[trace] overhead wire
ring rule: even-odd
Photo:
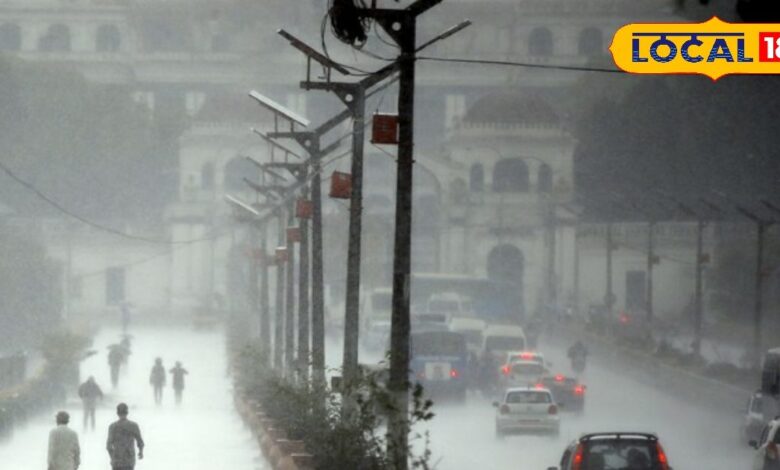
[[[0,162],[0,169],[12,179],[30,191],[42,200],[60,212],[84,224],[99,230],[121,237],[133,240],[146,242],[155,244],[170,245],[188,244],[208,240],[207,238],[179,241],[175,241],[152,238],[128,233],[100,223],[91,220],[70,210],[54,200],[36,187],[36,186],[25,179],[19,176],[4,163]]]
[[[481,59],[457,58],[453,58],[429,56],[417,56],[416,60],[425,61],[451,63],[504,66],[554,70],[570,71],[589,72],[605,73],[626,74],[623,70],[607,68],[558,64],[547,64],[524,62],[503,60]]]

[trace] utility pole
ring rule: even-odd
[[[610,318],[612,318],[614,311],[615,296],[613,291],[612,278],[612,252],[614,247],[613,242],[613,222],[608,220],[606,228],[606,281],[605,304]]]
[[[365,124],[365,99],[390,85],[391,81],[368,93],[369,89],[397,72],[399,66],[395,62],[357,82],[331,81],[332,69],[344,75],[349,75],[350,71],[325,56],[284,30],[278,30],[279,34],[289,41],[291,45],[307,56],[307,73],[306,80],[300,83],[301,88],[308,90],[321,90],[333,92],[346,107],[352,118],[352,142],[351,183],[346,286],[343,360],[342,371],[346,390],[357,379],[358,365],[360,275],[361,250],[363,175],[363,164]],[[311,63],[312,59],[324,67],[325,81],[313,81],[311,75]],[[315,353],[314,362],[316,370],[324,370],[324,357],[320,357]],[[320,336],[316,331],[314,337]]]
[[[556,246],[556,217],[554,204],[551,199],[548,203],[546,208],[547,216],[547,247],[548,251],[547,256],[547,268],[546,277],[548,310],[547,314],[553,313],[553,309],[556,309],[557,297],[555,281],[555,268]]]
[[[762,354],[763,347],[762,342],[763,312],[763,280],[765,275],[764,270],[764,252],[765,236],[768,229],[776,222],[762,218],[744,208],[737,206],[737,210],[756,224],[757,233],[756,254],[755,289],[754,312],[754,355],[753,359],[758,363]],[[763,200],[764,205],[772,209],[777,209],[773,205]]]
[[[244,177],[245,183],[258,193],[263,195],[270,201],[278,198],[283,200],[273,207],[273,216],[277,221],[277,247],[281,246],[284,242],[283,202],[290,189],[277,183],[286,182],[286,179],[268,168],[263,164],[250,157],[245,158],[259,168],[261,172],[261,184],[256,184]],[[284,339],[283,335],[284,317],[284,266],[286,262],[280,262],[278,259],[275,263],[276,267],[275,297],[276,301],[273,333],[273,360],[270,361],[277,370],[282,370],[284,365],[283,358],[283,349]],[[265,311],[268,318],[265,322],[268,333],[266,337],[270,343],[270,310],[268,304],[268,259],[264,268],[265,280],[261,282],[262,288],[266,293]],[[277,184],[265,184],[265,174],[275,179]],[[267,252],[266,234],[264,232],[263,241],[263,253]],[[274,160],[273,146],[271,152],[271,160]],[[265,225],[261,228],[265,231]],[[272,146],[276,143],[271,141]]]
[[[655,264],[654,239],[655,221],[652,220],[647,223],[647,262],[646,269],[647,273],[646,286],[646,314],[648,322],[652,323],[654,317],[653,294],[653,269]]]
[[[393,468],[397,470],[406,470],[408,466],[408,399],[409,381],[408,372],[410,353],[410,318],[412,203],[414,153],[414,109],[416,37],[417,17],[437,4],[442,0],[419,0],[402,10],[378,9],[374,8],[360,11],[364,16],[373,18],[397,44],[401,50],[398,60],[400,75],[400,85],[398,101],[399,123],[399,141],[397,163],[395,234],[394,249],[391,335],[391,347],[389,389],[393,394],[395,413],[390,417],[388,429],[388,448]]]
[[[309,163],[313,168],[312,177],[313,233],[312,294],[313,304],[311,320],[309,318],[309,283],[308,220],[304,218],[300,219],[301,237],[300,247],[299,290],[299,332],[298,357],[299,367],[304,377],[308,377],[309,361],[309,342],[311,337],[312,364],[315,379],[323,385],[325,376],[324,292],[322,240],[321,193],[321,159],[339,146],[338,140],[322,148],[321,140],[324,135],[350,117],[349,111],[343,111],[311,131],[302,131],[274,132],[268,133],[267,138],[287,138],[295,140],[309,155]],[[298,171],[299,181],[306,181],[308,177],[308,164],[302,164]],[[311,330],[314,334],[310,335],[310,320],[312,326]]]
[[[415,55],[417,51],[468,26],[469,22],[464,22],[418,47],[416,43],[417,17],[438,4],[443,0],[418,0],[405,8],[396,10],[375,8],[375,1],[370,8],[357,9],[355,18],[343,18],[349,20],[373,19],[399,47],[400,54],[397,60],[400,76],[398,107],[399,142],[397,164],[395,234],[394,247],[390,374],[388,387],[393,396],[393,411],[388,426],[388,450],[392,466],[396,470],[408,470],[408,448],[409,414],[408,410],[410,339],[411,241],[413,174]],[[348,38],[354,43],[357,37]]]

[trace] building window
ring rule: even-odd
[[[539,57],[553,55],[553,39],[551,31],[545,27],[537,27],[532,30],[529,36],[529,55]]]
[[[604,52],[603,47],[603,36],[601,30],[592,27],[585,29],[580,33],[578,43],[578,51],[580,55],[591,56],[602,54]]]
[[[552,191],[553,182],[552,173],[550,166],[546,164],[542,164],[539,168],[538,173],[538,192],[543,193],[548,193]]]
[[[67,26],[60,24],[56,24],[50,26],[46,34],[40,38],[39,45],[39,50],[45,52],[67,52],[71,50],[71,36],[69,28]]]
[[[99,52],[115,52],[119,51],[121,44],[121,36],[118,28],[114,25],[102,25],[97,29],[96,44],[96,50]]]
[[[209,162],[203,165],[201,173],[201,188],[205,190],[210,190],[214,189],[215,174],[214,173],[214,164]]]
[[[21,29],[17,24],[7,23],[0,26],[0,50],[5,51],[19,51],[21,48]]]
[[[493,191],[499,193],[508,193],[527,192],[529,189],[529,172],[527,164],[520,158],[502,160],[497,162],[494,168],[493,175]]]
[[[470,170],[470,188],[472,192],[480,192],[484,191],[484,170],[482,164],[477,163],[473,164]]]

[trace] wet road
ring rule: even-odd
[[[665,391],[650,388],[600,364],[597,356],[591,356],[582,381],[588,385],[585,412],[580,415],[563,412],[561,416],[561,432],[559,437],[516,435],[499,440],[494,437],[494,421],[495,411],[490,400],[478,395],[470,396],[465,404],[439,403],[433,408],[437,415],[432,422],[416,431],[430,431],[431,444],[436,468],[444,470],[545,470],[549,467],[557,465],[566,445],[579,435],[586,432],[627,430],[653,432],[658,434],[675,470],[750,470],[753,452],[738,442],[739,409],[721,410],[706,406],[692,404]],[[567,359],[561,349],[543,341],[539,349],[553,365],[552,370],[557,373],[571,374]],[[334,354],[328,354],[331,365],[340,360],[338,343],[333,342]],[[378,354],[366,353],[361,356],[362,362],[377,358]]]
[[[133,336],[132,354],[115,390],[111,387],[106,356],[108,345],[119,340],[119,330],[103,329],[94,340],[93,348],[100,353],[82,364],[82,378],[93,374],[107,396],[97,410],[97,426],[95,431],[82,431],[80,402],[71,396],[65,408],[71,415],[71,428],[79,432],[82,450],[82,470],[105,470],[111,468],[105,446],[108,425],[116,418],[114,406],[122,400],[130,406],[130,419],[138,422],[146,442],[145,459],[136,466],[136,470],[265,470],[258,446],[233,409],[231,383],[226,373],[226,357],[223,336],[220,332],[201,332],[184,327],[135,328],[131,332]],[[45,416],[38,416],[21,428],[17,428],[10,440],[0,444],[0,467],[4,470],[33,470],[46,468],[47,435],[54,423],[53,414]],[[176,406],[172,389],[166,388],[162,405],[155,405],[149,383],[149,372],[156,356],[162,357],[167,370],[180,359],[189,372],[183,402]]]

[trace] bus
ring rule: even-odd
[[[410,363],[410,372],[413,376],[411,380],[422,384],[427,395],[445,395],[454,397],[459,400],[465,399],[467,384],[468,351],[465,337],[460,333],[449,331],[432,331],[425,331],[413,332],[410,339],[411,352]]]

